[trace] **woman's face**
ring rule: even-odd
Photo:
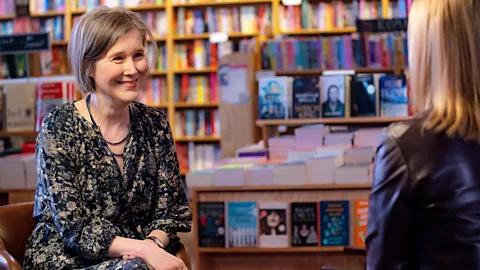
[[[267,217],[267,225],[272,228],[273,228],[277,227],[280,223],[280,216],[275,212],[271,212]]]
[[[137,99],[139,92],[142,88],[148,72],[148,63],[145,50],[139,30],[131,30],[119,38],[106,54],[96,62],[94,67],[90,75],[95,81],[95,85],[97,93],[102,94],[114,101],[127,104]]]

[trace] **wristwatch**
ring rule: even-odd
[[[148,236],[147,239],[151,240],[157,244],[157,246],[158,246],[163,249],[165,249],[165,247],[162,241],[156,237],[154,236]]]

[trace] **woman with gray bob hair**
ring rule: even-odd
[[[38,223],[28,240],[24,264],[24,269],[142,269],[183,270],[187,269],[182,261],[169,253],[180,240],[175,233],[191,231],[191,212],[179,173],[179,167],[171,129],[165,115],[159,110],[142,104],[136,101],[155,62],[157,51],[155,46],[151,46],[153,59],[147,60],[147,39],[154,40],[152,33],[137,14],[122,8],[111,8],[100,6],[85,13],[74,26],[68,47],[69,60],[79,88],[86,97],[78,101],[67,103],[57,107],[45,117],[37,140],[36,149],[38,179],[33,217]]]

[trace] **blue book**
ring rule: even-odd
[[[350,228],[349,201],[320,201],[320,218],[321,242],[321,246],[348,246],[350,241]]]
[[[245,201],[243,202],[227,202],[227,247],[257,247],[258,223],[258,213],[257,202],[251,201]]]

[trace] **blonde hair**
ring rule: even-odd
[[[95,91],[95,82],[89,75],[97,60],[103,57],[107,52],[121,36],[134,29],[138,30],[141,34],[143,46],[146,45],[147,36],[154,41],[154,36],[147,26],[138,14],[121,7],[113,8],[109,8],[105,6],[98,6],[81,16],[72,29],[71,36],[68,46],[68,55],[73,74],[82,93],[90,93]],[[149,70],[153,67],[157,58],[157,46],[151,46],[151,58],[149,62]]]
[[[409,50],[410,81],[414,96],[413,101],[417,111],[427,110],[425,128],[438,132],[444,132],[450,137],[457,136],[466,140],[473,140],[480,141],[480,106],[479,102],[480,90],[480,36],[479,25],[480,16],[479,1],[473,0],[415,0],[409,17],[408,34]]]

